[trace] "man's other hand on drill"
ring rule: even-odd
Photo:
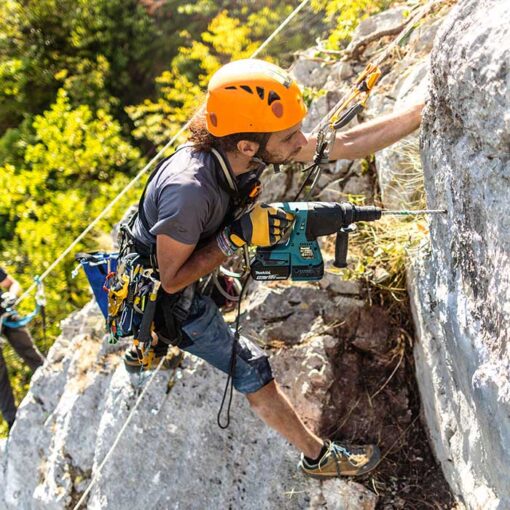
[[[230,255],[239,248],[246,244],[254,246],[266,247],[271,246],[279,242],[291,226],[295,216],[286,212],[282,209],[265,204],[257,204],[250,212],[243,215],[222,230],[218,236],[218,244],[222,250],[226,255]]]

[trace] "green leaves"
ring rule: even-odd
[[[140,97],[140,92],[155,76],[153,69],[153,56],[161,33],[154,19],[150,17],[137,0],[41,0],[24,2],[20,0],[4,0],[0,9],[0,130],[16,126],[24,114],[40,114],[53,102],[62,80],[67,78],[64,87],[76,101],[83,102],[94,108],[107,106],[108,98],[114,97],[124,101],[135,101]],[[119,102],[115,99],[111,102],[110,107]]]
[[[24,160],[35,174],[43,176],[49,189],[60,189],[62,185],[70,183],[69,178],[75,183],[86,183],[90,181],[106,181],[127,163],[137,161],[140,155],[139,151],[130,146],[121,136],[121,125],[102,108],[94,112],[87,106],[83,105],[73,109],[70,104],[67,92],[62,89],[58,92],[56,101],[46,113],[36,117],[33,125],[36,133],[37,143],[27,147]]]
[[[260,43],[252,39],[252,29],[257,25],[259,18],[253,13],[244,24],[240,19],[231,17],[226,10],[222,10],[210,22],[206,31],[200,35],[200,40],[193,39],[192,35],[185,31],[180,34],[189,43],[179,48],[170,65],[170,69],[163,72],[156,80],[158,87],[158,96],[156,100],[145,100],[142,104],[127,107],[126,111],[136,126],[133,132],[135,137],[148,139],[160,149],[199,108],[205,97],[204,93],[211,75],[224,64],[230,61],[250,57]],[[266,18],[265,30],[259,30],[260,37],[267,36],[276,27],[276,23],[280,21],[273,18],[269,23]],[[184,138],[178,142],[183,142]]]
[[[111,201],[129,181],[133,170],[137,170],[143,163],[140,152],[124,139],[119,122],[103,109],[93,110],[87,105],[73,106],[65,89],[59,89],[55,103],[42,115],[36,116],[33,122],[33,137],[26,147],[22,164],[4,164],[0,169],[0,186],[9,192],[0,194],[0,260],[20,281],[25,288],[31,285],[34,274],[41,274]],[[75,264],[71,254],[47,281],[48,315],[53,318],[64,316],[88,299],[86,282],[70,280],[70,271]],[[129,204],[136,200],[139,190],[133,190],[126,198],[91,234],[76,251],[109,247],[104,242],[114,223],[118,221]],[[48,336],[53,339],[58,329],[58,321],[52,320]]]
[[[349,42],[353,31],[362,20],[387,8],[393,3],[393,0],[359,0],[355,1],[349,0],[312,0],[312,8],[319,12],[325,12],[327,18],[333,26],[332,30],[327,41],[327,45],[329,49],[338,50]]]

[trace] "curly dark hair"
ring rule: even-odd
[[[189,128],[191,132],[189,140],[198,151],[210,152],[212,148],[221,149],[226,152],[232,152],[237,150],[237,145],[239,141],[244,140],[255,142],[259,144],[258,154],[264,152],[270,133],[237,133],[221,137],[216,137],[207,131],[205,117],[203,114],[197,114],[192,120]]]

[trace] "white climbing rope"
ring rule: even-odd
[[[396,38],[379,52],[371,62],[375,65],[379,66],[402,40],[415,28],[417,23],[428,13],[434,8],[445,0],[430,0],[429,2],[420,8],[416,8],[417,12],[409,18]],[[321,129],[325,127],[329,122],[334,113],[345,101],[346,97],[342,97],[316,125],[312,130],[310,134],[316,134]]]
[[[255,58],[265,47],[269,45],[272,41],[290,22],[302,9],[310,0],[303,0],[300,5],[295,8],[289,15],[261,45],[249,58]]]
[[[161,367],[165,359],[163,356],[157,367],[142,391],[138,397],[134,406],[127,417],[122,427],[119,431],[112,445],[100,464],[87,488],[75,506],[73,510],[77,510],[83,503],[93,487],[100,478],[102,469],[109,459],[120,440],[144,396]]]

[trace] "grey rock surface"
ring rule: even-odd
[[[434,208],[448,208],[448,215],[432,220],[430,254],[415,261],[408,280],[419,341],[415,348],[417,373],[424,410],[434,449],[450,484],[459,498],[471,509],[508,509],[510,505],[510,224],[508,193],[510,181],[510,4],[507,0],[462,0],[452,11],[439,31],[432,57],[430,99],[423,126],[423,155],[428,205]]]
[[[303,132],[312,132],[322,120],[341,98],[344,93],[348,90],[347,86],[344,83],[343,87],[339,85],[338,89],[328,92],[312,102],[307,115],[303,121]]]
[[[328,73],[328,77],[326,82],[323,87],[325,90],[329,90],[333,91],[337,89],[339,84],[347,81],[353,77],[354,71],[352,65],[347,62],[338,62],[332,65]]]
[[[322,483],[305,477],[297,471],[298,453],[283,439],[259,420],[241,395],[235,395],[230,429],[223,431],[216,426],[216,417],[226,377],[199,359],[187,355],[182,366],[175,372],[171,391],[166,395],[170,372],[159,372],[149,386],[150,373],[143,377],[128,374],[120,362],[124,344],[112,346],[102,340],[103,320],[93,303],[66,320],[61,336],[52,347],[47,362],[33,377],[30,390],[21,407],[11,435],[1,451],[0,508],[21,510],[73,508],[93,479],[94,484],[82,508],[97,509],[195,509],[199,508],[288,509],[326,509],[373,510],[377,501],[376,495],[358,483],[338,479]],[[326,350],[334,347],[338,340],[318,330],[308,334],[306,341],[293,349],[283,345],[272,349],[272,364],[275,375],[307,424],[315,429],[320,421],[323,404],[333,380]],[[270,295],[255,291],[249,312],[255,322],[268,308]],[[147,386],[147,391],[115,448],[111,450],[141,392]],[[311,289],[288,287],[292,299],[305,302]]]
[[[378,84],[377,91],[369,100],[367,112],[369,118],[376,118],[382,115],[402,110],[414,104],[427,101],[430,70],[429,53],[438,30],[443,20],[442,16],[424,20],[412,33],[407,44],[408,52],[404,58],[394,63]],[[387,148],[376,153],[376,167],[382,202],[386,208],[421,208],[422,204],[418,203],[423,194],[423,171],[419,155],[419,145],[418,132],[412,134]]]
[[[329,68],[322,63],[311,59],[304,58],[297,60],[289,70],[290,73],[302,86],[309,87],[319,88],[323,86],[330,72]]]
[[[352,39],[347,51],[349,51],[349,47],[355,46],[360,41],[375,33],[393,29],[398,27],[405,21],[408,8],[404,6],[383,11],[379,14],[370,17],[360,22],[353,34]]]
[[[419,158],[418,139],[418,133],[413,133],[387,148],[376,153],[376,164],[378,180],[381,192],[381,199],[386,208],[412,208],[423,194],[423,172]],[[427,94],[429,67],[429,60],[428,55],[422,55],[412,52],[396,65],[381,81],[380,87],[388,92],[384,94],[376,94],[371,100],[369,108],[371,118],[395,111],[400,111],[414,104],[425,101]],[[421,34],[426,38],[428,34],[424,29]],[[430,28],[434,33],[436,28]]]

